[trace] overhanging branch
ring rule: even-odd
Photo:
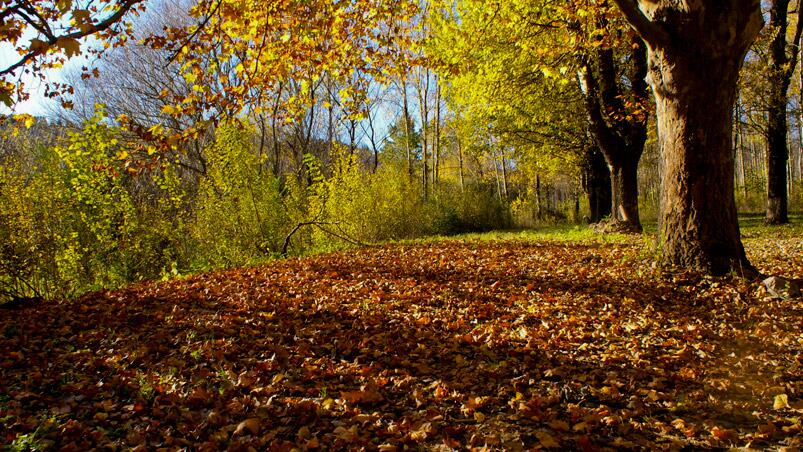
[[[48,48],[56,43],[60,39],[80,39],[97,33],[105,30],[120,21],[125,14],[134,6],[145,0],[125,0],[115,12],[102,21],[77,31],[60,36],[46,35],[48,46],[32,50],[25,54],[15,63],[0,71],[0,77],[6,76],[12,73],[17,69],[27,64],[35,58],[45,53]],[[16,13],[19,14],[19,9]]]

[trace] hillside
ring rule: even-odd
[[[72,302],[42,303],[18,309],[0,309],[0,444],[68,450],[109,449],[276,450],[354,448],[393,450],[404,448],[444,449],[488,446],[492,448],[628,449],[801,446],[803,405],[802,300],[773,300],[757,285],[735,278],[708,278],[657,269],[639,237],[610,243],[531,240],[456,240],[375,247],[271,263],[260,267],[215,272],[162,283],[147,283],[112,292],[92,293]],[[747,236],[749,258],[765,272],[803,278],[803,249],[798,237]]]

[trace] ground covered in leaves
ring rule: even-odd
[[[801,447],[803,406],[803,301],[770,299],[758,284],[734,278],[708,278],[656,269],[640,237],[616,243],[515,240],[495,241],[459,240],[368,248],[272,263],[261,267],[219,272],[85,296],[79,300],[0,310],[0,443],[21,448],[176,450],[266,450],[364,448],[370,450],[495,448],[499,449],[655,449],[752,447],[756,448]],[[799,237],[747,237],[748,254],[763,272],[803,278],[803,244]]]

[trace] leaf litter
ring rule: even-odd
[[[732,277],[716,278],[656,268],[639,238],[616,244],[515,241],[484,242],[461,240],[366,248],[128,287],[121,290],[88,294],[75,301],[44,303],[18,310],[0,310],[0,445],[30,440],[42,449],[227,450],[359,449],[390,451],[404,449],[566,449],[795,448],[801,446],[803,342],[801,300],[773,300],[760,285]],[[779,259],[770,245],[754,239],[747,244],[750,258],[763,270],[803,278],[803,254]]]

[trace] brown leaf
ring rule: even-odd
[[[260,430],[260,426],[261,422],[259,418],[250,418],[237,425],[236,429],[234,431],[234,435],[237,436],[244,434],[250,434],[255,436],[259,434]]]

